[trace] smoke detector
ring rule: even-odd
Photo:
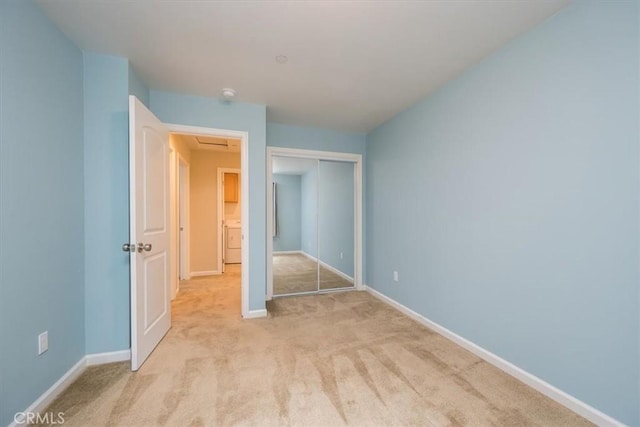
[[[236,92],[234,89],[230,88],[223,88],[221,92],[222,97],[226,100],[229,101],[233,100],[236,94]]]

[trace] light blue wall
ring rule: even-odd
[[[149,90],[144,82],[142,81],[133,68],[133,67],[129,62],[128,67],[128,78],[129,94],[137,97],[145,106],[149,107]]]
[[[318,200],[318,185],[317,181],[318,177],[318,173],[317,168],[313,168],[304,174],[301,179],[301,244],[303,252],[317,258],[317,247],[318,243],[317,236],[317,224],[318,212],[317,208]]]
[[[129,255],[120,249],[123,243],[129,241],[128,120],[129,65],[125,58],[88,53],[84,53],[84,125],[85,146],[84,169],[85,191],[85,233],[84,238],[86,250],[85,288],[86,348],[87,354],[130,349],[129,278]]]
[[[267,125],[267,145],[277,147],[306,149],[311,150],[365,154],[366,148],[366,134],[344,132],[318,128],[292,126],[269,122]]]
[[[249,209],[250,261],[249,272],[250,310],[265,309],[266,283],[265,279],[266,245],[266,189],[265,183],[266,169],[266,107],[262,105],[249,104],[238,102],[227,103],[215,98],[198,97],[165,92],[150,91],[150,108],[162,122],[168,123],[245,131],[249,131],[249,168],[250,172],[249,189]]]
[[[6,425],[13,421],[15,412],[24,410],[84,356],[84,283],[83,144],[83,121],[82,54],[44,15],[33,1],[12,0],[0,2],[0,294],[0,425]],[[49,351],[37,356],[37,335],[46,330],[49,334]]]
[[[319,260],[335,268],[351,277],[354,275],[354,164],[350,163],[330,161],[320,161],[318,171],[319,176],[318,201]],[[343,258],[339,258],[342,251]]]
[[[277,184],[276,197],[277,199],[278,235],[273,238],[273,251],[297,251],[301,250],[301,175],[295,175],[273,174],[273,181]]]
[[[368,285],[576,397],[630,425],[639,425],[638,403],[639,335],[638,323],[639,213],[638,2],[578,2],[514,41],[415,106],[374,130],[367,140],[367,185]],[[392,271],[399,270],[400,282],[393,284]]]

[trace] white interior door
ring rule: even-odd
[[[169,134],[168,129],[133,95],[129,97],[130,130],[130,229],[131,255],[131,362],[132,370],[138,370],[169,329],[171,324],[170,295],[170,272],[169,191],[168,150]]]

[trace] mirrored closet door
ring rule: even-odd
[[[318,247],[319,289],[324,290],[354,287],[354,278],[355,206],[354,163],[320,160],[318,164]]]
[[[282,156],[273,156],[272,162],[273,218],[273,257],[272,262],[273,296],[280,296],[338,290],[354,287],[355,249],[355,202],[354,163]]]
[[[273,198],[273,292],[274,296],[316,292],[318,288],[318,269],[317,254],[318,238],[317,215],[318,160],[312,159],[274,156],[272,162]]]

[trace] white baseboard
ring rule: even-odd
[[[274,255],[278,255],[295,254],[300,254],[304,253],[300,250],[294,250],[292,251],[273,251],[272,254]]]
[[[473,353],[477,356],[533,388],[550,398],[601,427],[623,427],[624,424],[550,384],[530,373],[518,367],[485,349],[421,315],[389,297],[370,287],[365,285],[366,290],[376,297],[432,330]]]
[[[330,265],[322,261],[319,261],[319,264],[328,270],[332,272],[349,281],[353,282],[353,278],[345,273]]]
[[[190,272],[190,276],[193,277],[198,277],[214,275],[218,275],[221,274],[217,271],[219,270],[211,270],[209,271],[200,271]]]
[[[267,310],[265,309],[261,309],[257,310],[250,310],[246,316],[244,316],[244,319],[248,319],[259,318],[267,317]]]
[[[314,262],[318,262],[319,264],[338,275],[348,280],[353,282],[353,278],[350,276],[330,265],[303,251],[298,251],[295,253],[299,253],[303,255],[309,259]]]
[[[83,357],[74,365],[59,379],[27,408],[21,413],[35,413],[44,411],[53,401],[63,391],[77,379],[84,371],[86,367],[85,361],[85,357]],[[26,418],[22,423],[20,419],[14,419],[9,426],[10,427],[26,425]]]
[[[302,251],[298,252],[314,262],[317,262],[318,260],[317,258],[304,251]]]
[[[44,411],[57,397],[81,375],[89,365],[90,366],[128,360],[130,360],[130,350],[123,350],[114,352],[90,354],[84,356],[47,390],[39,397],[26,409],[21,413],[36,413]],[[26,424],[15,419],[8,427],[16,427]]]
[[[103,353],[89,354],[85,356],[86,366],[91,366],[104,364],[125,361],[131,360],[131,350],[122,350],[118,351]]]

